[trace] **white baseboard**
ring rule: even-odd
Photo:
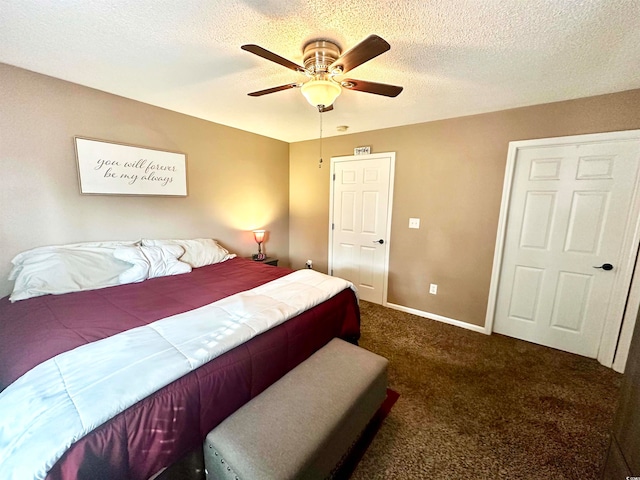
[[[491,334],[486,332],[485,327],[472,324],[458,320],[431,313],[399,305],[387,302],[384,306],[401,311],[425,318],[456,326],[462,328],[485,334]]]

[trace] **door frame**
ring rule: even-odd
[[[390,158],[389,186],[388,193],[388,208],[386,222],[387,237],[385,240],[387,247],[385,250],[383,278],[382,306],[387,306],[389,264],[391,237],[391,224],[393,207],[395,168],[395,152],[382,152],[370,154],[330,157],[330,164],[329,232],[328,268],[329,274],[333,275],[333,233],[334,213],[335,163],[342,162],[372,159],[382,157]]]
[[[627,219],[627,229],[622,246],[622,259],[618,268],[619,272],[612,289],[612,300],[607,311],[597,357],[599,362],[608,367],[614,366],[618,371],[623,371],[631,339],[628,331],[633,331],[636,315],[640,306],[640,295],[629,296],[631,291],[640,288],[640,274],[634,276],[634,269],[640,238],[640,168],[638,168],[630,208]],[[485,334],[492,334],[496,307],[510,202],[518,151],[530,148],[558,146],[577,143],[601,143],[617,141],[635,141],[640,143],[640,130],[621,131],[518,141],[509,143],[498,225],[485,324]],[[625,328],[622,327],[624,317]]]

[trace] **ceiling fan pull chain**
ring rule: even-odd
[[[322,136],[323,132],[322,125],[322,110],[320,106],[318,108],[320,119],[320,135],[319,140],[320,146],[319,144],[320,149],[319,162],[319,168],[323,167],[322,166],[323,161],[322,156]]]

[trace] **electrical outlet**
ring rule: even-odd
[[[412,229],[419,229],[420,227],[420,219],[418,218],[410,218],[409,221],[409,228]]]
[[[435,295],[437,294],[437,288],[438,288],[437,284],[430,284],[429,293]]]

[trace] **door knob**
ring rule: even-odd
[[[613,269],[614,268],[612,264],[608,263],[604,263],[603,265],[599,266],[595,266],[592,268],[602,269],[606,271],[609,271]]]
[[[382,239],[378,239],[380,240],[374,240],[373,243],[375,243],[384,244],[384,240]]]

